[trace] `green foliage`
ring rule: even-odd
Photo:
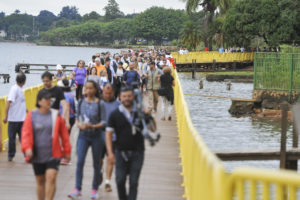
[[[36,18],[38,23],[38,27],[40,31],[44,31],[48,30],[51,25],[56,19],[57,17],[51,12],[46,10],[42,10]]]
[[[105,13],[105,19],[108,21],[113,20],[117,18],[125,16],[124,15],[124,13],[120,11],[119,6],[119,4],[114,0],[108,0],[108,2],[107,6],[104,7]]]
[[[267,45],[271,47],[275,47],[282,43],[292,43],[300,40],[299,35],[299,21],[296,16],[300,16],[300,1],[288,0],[243,0],[235,2],[237,3],[227,12],[226,19],[224,23],[224,28],[228,44],[233,45],[250,46],[251,40],[257,37],[263,38]]]
[[[179,10],[167,9],[159,7],[153,7],[149,9],[135,17],[134,25],[133,30],[134,28],[135,36],[138,37],[144,38],[148,41],[153,40],[157,43],[161,43],[163,39],[171,40],[179,38],[179,34],[183,24],[187,20],[187,16],[183,11]]]
[[[191,49],[195,50],[198,45],[200,44],[201,40],[201,28],[194,23],[194,22],[190,20],[190,21],[185,22],[184,26],[181,33],[181,39],[182,43],[190,49]]]
[[[80,20],[81,18],[80,14],[78,12],[78,8],[77,8],[74,6],[65,6],[65,8],[64,6],[58,16],[61,18],[63,18],[71,20]]]
[[[97,20],[101,18],[101,14],[100,16],[97,12],[93,11],[87,14],[83,15],[82,20],[84,21],[93,20]]]

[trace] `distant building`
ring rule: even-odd
[[[7,35],[7,34],[4,30],[0,30],[0,37],[6,37]]]

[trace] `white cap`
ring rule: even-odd
[[[63,70],[63,68],[59,63],[56,67],[56,70]]]

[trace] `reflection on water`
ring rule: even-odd
[[[259,119],[250,116],[242,117],[232,117],[228,111],[231,105],[231,99],[209,98],[198,96],[190,96],[186,95],[185,98],[189,107],[190,112],[193,123],[196,128],[205,142],[211,150],[216,151],[252,150],[259,149],[275,149],[279,151],[280,145],[280,138],[281,132],[279,120]],[[202,94],[214,96],[221,96],[241,98],[252,98],[252,94],[253,84],[245,83],[232,83],[232,90],[228,91],[226,89],[226,83],[222,82],[210,82],[204,81],[204,89],[200,90],[199,87],[200,74],[197,74],[195,81],[191,77],[191,73],[180,73],[179,75],[184,93],[189,94]],[[279,169],[279,161],[243,161],[241,162],[225,162],[226,169],[231,170],[239,166],[250,166]],[[288,143],[287,147],[291,147],[292,143],[292,127],[289,126],[287,143]]]

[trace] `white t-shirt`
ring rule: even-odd
[[[170,67],[172,66],[170,61],[169,60],[165,60],[167,61],[166,64],[169,68]],[[161,66],[165,65],[164,64],[163,60],[162,62],[161,60],[159,64],[161,65],[159,66]]]
[[[13,85],[11,89],[8,96],[7,101],[9,101],[11,102],[8,114],[8,121],[11,122],[23,122],[25,119],[26,114],[26,110],[25,97],[22,88],[17,85]]]
[[[93,61],[91,61],[88,63],[88,67],[92,68],[93,67],[96,65]]]

